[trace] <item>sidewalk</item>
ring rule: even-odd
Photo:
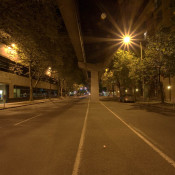
[[[29,101],[17,102],[9,103],[5,103],[5,106],[4,103],[0,103],[0,110],[11,108],[13,108],[25,106],[32,105],[40,103],[43,103],[51,101],[62,101],[69,98],[70,97],[63,97],[59,98],[55,98],[45,99],[37,100]]]
[[[144,107],[154,108],[157,109],[164,110],[175,111],[175,104],[167,102],[166,101],[163,105],[160,101],[149,101],[145,102],[141,101],[136,101],[134,104]],[[112,101],[120,102],[119,101],[119,99],[115,97],[100,97],[101,100]]]

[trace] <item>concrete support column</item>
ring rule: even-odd
[[[98,75],[98,71],[92,70],[91,71],[91,101],[94,102],[100,101],[99,100],[99,88]]]
[[[14,98],[14,85],[13,84],[9,84],[9,98]]]
[[[91,100],[92,102],[96,102],[99,101],[99,87],[98,72],[102,70],[104,66],[103,63],[95,64],[88,63],[78,62],[78,64],[80,68],[91,72]]]

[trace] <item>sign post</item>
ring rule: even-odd
[[[6,97],[5,93],[3,96],[3,102],[4,104],[3,109],[5,109]]]

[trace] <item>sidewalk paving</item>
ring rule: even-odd
[[[175,111],[175,104],[173,103],[168,102],[166,101],[165,103],[161,103],[161,101],[144,101],[146,102],[140,101],[136,101],[134,104],[144,107],[154,108],[162,110],[168,110]],[[103,97],[105,96],[99,98],[102,100],[110,101],[114,101],[119,102],[119,99],[115,97]]]
[[[60,97],[58,98],[43,99],[30,101],[14,102],[12,103],[7,103],[3,104],[5,103],[0,103],[0,110],[11,108],[21,107],[24,106],[33,105],[35,104],[48,102],[53,101],[62,101],[71,97]]]

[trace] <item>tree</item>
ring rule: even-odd
[[[140,79],[140,78],[133,69],[133,65],[134,63],[138,63],[138,59],[135,55],[135,54],[130,51],[119,50],[114,54],[113,58],[113,62],[112,60],[111,64],[107,70],[103,75],[102,77],[103,85],[107,86],[107,87],[112,89],[113,88],[112,85],[116,84],[120,91],[120,95],[121,97],[124,93],[124,90],[127,88],[133,88],[133,85],[134,87],[136,81]]]
[[[106,87],[107,91],[112,91],[113,90],[112,83],[113,82],[115,78],[113,72],[113,70],[109,70],[109,68],[106,68],[104,73],[101,78],[103,86]]]
[[[160,94],[162,103],[164,103],[165,98],[164,91],[163,82],[161,81],[161,77],[165,78],[175,76],[175,32],[170,30],[169,28],[161,27],[157,32],[152,35],[149,36],[147,40],[147,45],[145,51],[144,67],[146,71],[145,72],[146,75],[150,77],[158,77],[159,89]]]

